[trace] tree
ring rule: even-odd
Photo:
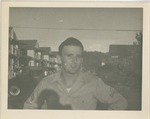
[[[142,46],[142,41],[143,37],[142,32],[138,32],[138,34],[137,32],[135,37],[137,41],[137,45]]]

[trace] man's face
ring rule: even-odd
[[[81,47],[77,46],[73,46],[69,45],[71,46],[64,46],[62,50],[61,57],[62,63],[62,67],[65,72],[71,74],[75,74],[80,70],[82,62],[83,62],[83,58],[82,54],[83,52]]]

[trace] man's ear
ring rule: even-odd
[[[59,53],[56,57],[58,61],[58,63],[62,64],[60,63],[62,63],[62,59],[60,54]]]
[[[82,56],[82,65],[84,60]]]

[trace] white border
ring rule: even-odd
[[[94,1],[97,2],[149,2],[149,0],[54,0],[56,1],[52,0],[1,0],[4,2],[91,2],[89,1],[94,2]]]
[[[149,4],[147,3],[129,3],[123,2],[125,3],[114,2],[116,3],[110,2],[47,2],[16,2],[3,2],[2,5],[2,37],[1,46],[2,50],[1,55],[1,86],[1,119],[28,119],[26,118],[39,119],[43,118],[46,119],[98,119],[148,119],[149,117],[149,99],[150,101],[149,94],[149,53],[149,44],[149,29],[150,15],[147,13],[150,11]],[[77,111],[79,110],[73,111],[59,111],[39,110],[33,111],[35,110],[8,110],[7,107],[7,92],[8,66],[8,42],[9,12],[9,7],[80,7],[91,8],[95,7],[100,8],[108,7],[115,8],[143,8],[143,40],[144,38],[143,47],[143,74],[142,91],[143,89],[142,96],[142,111],[84,111]]]

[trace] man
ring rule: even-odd
[[[82,71],[83,55],[83,51],[84,49],[82,43],[78,40],[74,38],[70,37],[72,38],[69,38],[60,44],[59,48],[59,52],[62,63],[62,70],[59,72],[55,74],[49,76],[43,79],[38,85],[35,89],[31,96],[28,98],[24,105],[24,108],[29,109],[37,109],[39,106],[39,99],[41,94],[44,90],[48,90],[52,91],[52,90],[57,93],[59,99],[59,103],[63,106],[68,105],[70,105],[72,110],[95,110],[96,108],[97,102],[99,101],[102,103],[108,104],[108,109],[111,110],[123,110],[127,108],[127,103],[126,99],[117,92],[111,87],[107,85],[99,78],[87,72]]]

